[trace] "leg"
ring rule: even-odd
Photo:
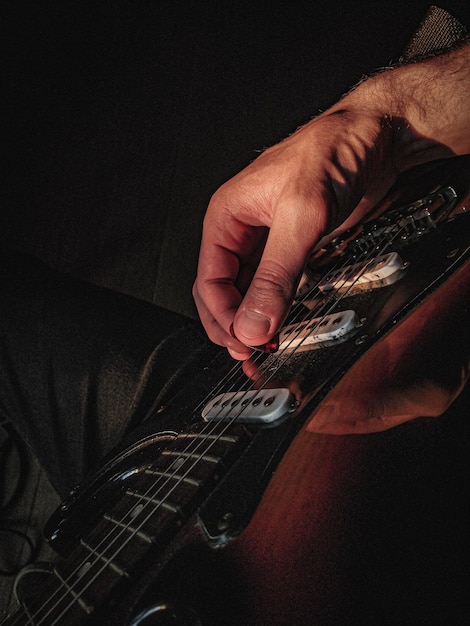
[[[103,455],[116,444],[124,433],[143,416],[158,392],[174,374],[202,339],[194,322],[148,303],[66,277],[51,270],[36,260],[14,253],[5,253],[0,263],[0,286],[1,294],[0,317],[0,411],[29,444],[46,470],[55,488],[62,496],[89,471],[95,467]]]

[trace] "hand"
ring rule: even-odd
[[[252,353],[249,346],[266,344],[282,325],[290,306],[302,271],[312,251],[322,238],[341,226],[345,228],[362,217],[388,190],[400,171],[424,162],[470,151],[470,136],[468,108],[462,109],[463,98],[470,102],[469,57],[470,47],[466,47],[439,59],[401,67],[365,81],[333,107],[301,128],[287,139],[262,154],[249,166],[217,190],[210,202],[205,219],[197,276],[193,292],[201,320],[210,338],[216,343],[227,347],[234,358],[245,359]],[[450,89],[448,77],[457,84]]]
[[[263,344],[280,328],[289,309],[298,280],[313,248],[323,235],[342,223],[358,203],[364,211],[388,189],[395,177],[395,169],[387,155],[390,150],[391,128],[383,123],[379,116],[346,111],[340,111],[318,117],[283,142],[265,152],[248,167],[218,190],[210,202],[205,220],[197,281],[193,292],[200,316],[209,336],[214,342],[227,346],[234,358],[246,358],[252,352],[245,346]],[[237,339],[231,336],[229,327],[232,323]]]

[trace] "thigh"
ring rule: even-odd
[[[16,253],[3,253],[0,270],[0,411],[32,448],[55,486],[62,495],[98,463],[100,458],[116,444],[125,432],[141,419],[158,393],[172,378],[190,353],[193,358],[198,346],[204,342],[197,323],[146,302],[70,278],[52,270],[36,260]]]

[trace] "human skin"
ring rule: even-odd
[[[384,71],[360,83],[332,107],[303,126],[283,141],[268,149],[238,174],[219,188],[212,197],[205,216],[197,277],[192,291],[201,320],[210,339],[226,348],[235,359],[246,360],[252,352],[249,346],[266,344],[282,325],[289,310],[300,276],[311,253],[325,238],[359,220],[385,195],[400,173],[414,166],[438,159],[470,153],[470,43],[466,42],[454,50],[426,60]]]

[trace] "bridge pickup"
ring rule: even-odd
[[[261,424],[270,424],[277,421],[291,413],[297,406],[295,396],[286,388],[278,388],[274,389],[266,389],[223,393],[218,395],[205,406],[202,412],[203,419],[207,421],[226,421],[235,420],[242,423]]]
[[[320,317],[289,325],[282,329],[279,336],[279,350],[288,351],[310,350],[322,347],[327,347],[348,339],[362,324],[355,312],[352,310],[345,310]]]
[[[364,289],[376,288],[392,284],[402,277],[406,265],[395,251],[378,256],[374,259],[356,263],[339,269],[332,273],[326,275],[319,283],[319,289],[323,292],[334,290],[342,292],[351,288]]]
[[[373,289],[393,284],[404,275],[407,265],[395,251],[371,259],[342,267],[330,272],[323,277],[317,277],[316,281],[306,273],[303,275],[296,294],[296,301],[300,301],[304,298],[308,300],[309,293],[313,285],[321,292],[325,294],[332,291],[343,292],[348,290],[352,292],[369,289]]]

